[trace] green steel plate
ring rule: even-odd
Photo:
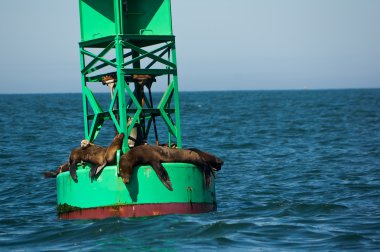
[[[185,203],[205,203],[216,204],[215,195],[215,187],[214,178],[212,177],[209,189],[204,185],[203,174],[198,167],[191,164],[181,163],[163,163],[170,177],[172,184],[173,191],[169,191],[158,178],[151,166],[141,166],[135,168],[129,184],[124,184],[122,180],[118,175],[116,166],[106,166],[98,178],[92,181],[89,177],[90,165],[85,165],[84,167],[78,166],[78,183],[74,182],[69,173],[65,172],[58,175],[56,180],[57,186],[57,199],[58,205],[67,205],[74,208],[91,208],[135,204]]]

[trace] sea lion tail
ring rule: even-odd
[[[52,171],[47,171],[43,173],[45,178],[56,178],[58,174],[58,172]]]
[[[166,170],[162,165],[161,163],[157,162],[153,163],[151,165],[156,173],[158,177],[164,185],[168,190],[173,191],[172,184],[170,180],[169,176]]]

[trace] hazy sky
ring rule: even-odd
[[[202,0],[172,0],[173,26],[176,37],[180,90],[217,90],[244,89],[259,90],[264,89],[343,88],[380,87],[380,0]],[[44,0],[32,1],[23,0],[19,1],[3,1],[0,10],[0,31],[1,37],[0,58],[1,72],[0,93],[81,92],[78,44],[80,38],[78,8],[78,1],[60,1]]]

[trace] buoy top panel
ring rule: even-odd
[[[89,0],[79,0],[81,38],[82,42],[95,39],[122,34],[143,35],[172,35],[171,7],[170,0]]]

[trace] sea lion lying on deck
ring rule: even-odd
[[[70,174],[74,181],[78,182],[77,178],[76,169],[77,169],[76,164],[82,162],[86,162],[90,163],[94,165],[91,169],[89,176],[92,178],[97,174],[108,164],[115,164],[116,158],[116,151],[120,149],[122,145],[124,134],[122,133],[115,136],[112,142],[108,148],[105,148],[91,143],[87,140],[82,140],[81,147],[73,149],[70,154],[68,162],[62,165],[58,168],[56,172],[52,171],[44,172],[45,178],[54,178],[60,173],[66,171],[70,171]]]
[[[83,147],[77,148],[72,151],[69,158],[69,166],[70,174],[74,181],[78,182],[77,178],[76,169],[77,169],[76,164],[80,162],[88,162],[95,165],[91,169],[89,175],[92,179],[99,170],[99,172],[108,164],[114,164],[116,159],[115,155],[117,150],[121,149],[122,144],[124,136],[124,134],[122,133],[115,136],[112,142],[108,148],[105,148],[91,143]]]
[[[172,191],[172,187],[169,176],[167,172],[161,163],[170,163],[177,162],[190,163],[199,166],[203,171],[205,178],[205,182],[208,187],[210,184],[210,178],[214,170],[219,171],[223,164],[222,160],[211,154],[195,149],[173,149],[166,147],[145,145],[141,145],[132,149],[120,157],[119,168],[120,166],[120,174],[124,183],[129,183],[133,170],[133,168],[139,165],[151,165],[158,177],[167,188]]]

